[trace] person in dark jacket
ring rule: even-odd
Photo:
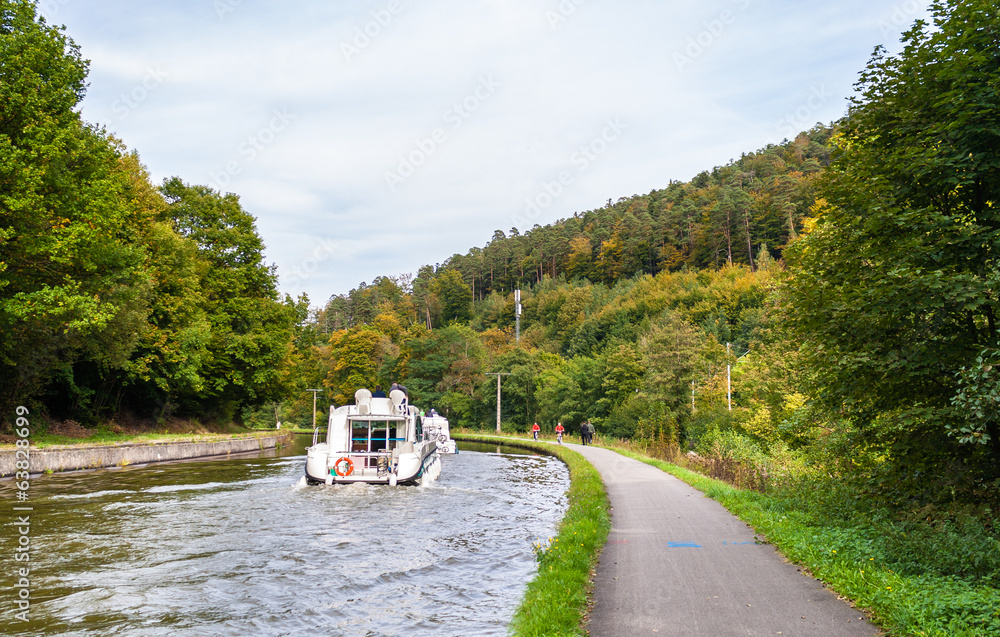
[[[391,395],[391,392],[398,389],[404,393],[408,398],[408,391],[406,387],[398,383],[394,382],[391,386],[389,392]]]

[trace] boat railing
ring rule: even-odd
[[[316,446],[318,442],[318,438],[319,426],[316,426],[314,429],[313,435],[312,446]]]
[[[366,469],[376,469],[379,475],[386,474],[390,471],[392,456],[392,450],[380,450],[371,452],[353,451],[344,453],[343,456],[348,457],[356,461],[364,461],[359,468]]]
[[[373,438],[370,440],[379,441],[387,440],[390,442],[397,441],[405,441],[407,438]],[[352,442],[366,442],[370,439],[366,437],[362,437],[358,438],[352,438]]]

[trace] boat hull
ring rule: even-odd
[[[305,472],[307,482],[314,484],[346,484],[357,483],[399,485],[412,485],[436,479],[440,472],[440,459],[435,443],[414,445],[414,451],[374,457],[370,454],[359,454],[348,452],[330,452],[328,443],[321,443],[308,448]]]

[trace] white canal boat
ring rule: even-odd
[[[439,414],[432,408],[429,412],[422,417],[423,429],[427,437],[436,441],[439,453],[448,454],[453,454],[458,453],[457,442],[451,439],[450,434],[449,423],[447,419]]]
[[[391,391],[389,397],[374,397],[366,388],[355,392],[355,404],[331,409],[325,442],[318,442],[318,429],[314,433],[313,445],[307,449],[305,473],[306,481],[311,484],[362,483],[395,485],[414,484],[434,480],[440,473],[441,465],[436,438],[430,438],[424,430],[416,408],[409,404],[405,392],[398,390]]]

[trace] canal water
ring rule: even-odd
[[[88,636],[265,635],[383,636],[410,635],[506,635],[506,626],[535,570],[532,542],[552,535],[566,508],[567,470],[559,460],[512,449],[462,444],[460,454],[444,457],[441,478],[421,487],[305,486],[302,480],[306,436],[293,446],[267,456],[33,477],[31,484],[31,603],[29,624],[15,620],[14,560],[3,560],[4,634]],[[16,529],[4,523],[4,551],[12,556]],[[0,497],[13,504],[14,484],[0,481]]]

